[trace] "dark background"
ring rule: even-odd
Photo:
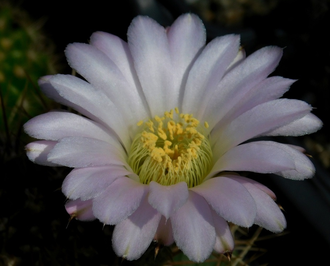
[[[225,7],[217,1],[204,1],[204,5],[189,5],[181,0],[109,1],[100,1],[96,0],[82,3],[82,1],[10,1],[28,12],[33,20],[43,21],[42,30],[55,45],[55,52],[58,57],[58,67],[62,73],[71,73],[62,55],[67,44],[73,42],[87,42],[93,31],[106,31],[126,39],[126,31],[133,17],[140,14],[150,16],[165,26],[170,25],[181,13],[194,12],[201,16],[206,26],[209,40],[217,36],[233,32],[242,34],[242,44],[248,54],[264,46],[271,45],[285,47],[283,59],[274,74],[298,80],[285,97],[305,100],[315,108],[313,113],[323,120],[324,126],[321,131],[311,136],[292,139],[284,138],[280,141],[301,145],[306,148],[317,168],[317,174],[314,179],[302,182],[283,180],[279,177],[265,176],[256,178],[271,188],[278,195],[278,203],[283,206],[288,223],[287,234],[257,243],[258,248],[267,249],[267,253],[260,258],[253,265],[317,265],[324,265],[330,248],[330,199],[329,168],[330,164],[329,119],[330,91],[329,87],[330,59],[330,27],[329,1],[321,0],[231,1],[235,3],[245,3]],[[69,218],[63,207],[65,199],[60,190],[64,176],[68,173],[69,169],[55,169],[35,165],[26,160],[23,153],[1,167],[4,174],[4,193],[0,194],[1,198],[0,231],[0,265],[9,265],[8,260],[20,265],[122,265],[131,264],[115,257],[111,249],[111,227],[107,226],[103,228],[99,222],[85,223],[72,220],[67,228]],[[146,261],[142,260],[139,265]]]

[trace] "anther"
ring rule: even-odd
[[[199,121],[194,118],[192,114],[185,114],[179,113],[179,109],[175,108],[175,118],[173,110],[164,113],[163,117],[156,116],[147,122],[139,121],[138,126],[145,125],[144,130],[134,138],[129,156],[128,161],[134,172],[139,175],[141,182],[147,184],[152,181],[158,182],[163,185],[170,185],[185,181],[189,187],[197,186],[208,173],[212,164],[212,151],[207,137],[200,133]],[[207,129],[208,125],[206,121],[204,125]]]

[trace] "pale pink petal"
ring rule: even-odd
[[[205,198],[206,200],[212,207],[216,212],[219,215],[228,221],[244,227],[250,227],[253,223],[255,218],[256,212],[256,206],[254,200],[246,188],[239,183],[229,178],[221,176],[209,179],[198,186],[194,187],[190,189]]]
[[[114,181],[118,178],[132,173],[121,166],[112,165],[110,166],[102,166],[82,168],[78,168],[71,171],[66,177],[62,185],[62,191],[64,195],[71,199],[78,199],[87,200],[95,197],[99,195]]]
[[[241,46],[238,51],[235,57],[228,67],[227,68],[226,73],[229,72],[235,67],[242,62],[246,58],[246,54],[245,50]],[[222,37],[228,36],[229,35],[226,35]]]
[[[149,183],[150,191],[148,198],[150,205],[154,207],[159,212],[168,219],[171,215],[179,209],[187,200],[189,195],[188,190],[187,183],[183,182],[178,183],[174,185],[168,186],[163,186],[153,181]]]
[[[128,260],[134,260],[139,258],[147,249],[151,243],[157,231],[158,225],[161,218],[161,214],[156,211],[152,206],[150,206],[146,198],[141,202],[140,206],[130,217],[116,225],[113,233],[113,237],[112,241],[114,250],[117,255],[124,258]]]
[[[58,166],[58,164],[52,162],[47,159],[49,152],[54,148],[57,143],[58,142],[52,141],[37,141],[27,144],[25,147],[28,159],[35,163],[46,166]]]
[[[98,196],[94,199],[93,206],[93,210],[94,214],[99,220],[105,224],[110,224],[112,225],[117,224],[125,219],[133,213],[139,206],[142,199],[146,192],[147,186],[126,177],[119,177]]]
[[[310,112],[311,108],[307,103],[298,100],[278,99],[261,104],[244,113],[231,122],[228,126],[212,131],[211,142],[215,143],[214,150],[214,156],[216,159],[231,148],[245,141],[258,136],[296,120],[304,116]]]
[[[154,239],[155,240],[162,245],[167,246],[168,246],[174,243],[173,233],[171,219],[166,219],[163,215],[159,223]]]
[[[182,106],[182,111],[185,113],[193,113],[197,118],[201,118],[202,114],[207,106],[207,102],[203,100],[207,94],[212,92],[217,87],[223,76],[227,68],[234,58],[239,48],[239,43],[240,39],[239,36],[233,35],[225,35],[227,36],[219,37],[213,40],[206,46],[193,64],[188,76],[187,83],[185,88]]]
[[[126,80],[123,74],[115,63],[105,54],[94,46],[82,43],[74,43],[68,45],[65,51],[70,66],[85,78],[95,89],[100,90],[111,100],[118,111],[122,114],[122,118],[128,126],[136,125],[136,121],[146,118],[148,114],[145,107],[135,86],[134,87],[129,83]]]
[[[220,172],[225,171],[248,171],[260,173],[271,173],[278,172],[286,170],[291,170],[295,169],[295,164],[293,159],[290,153],[285,150],[282,145],[274,145],[274,142],[266,141],[257,141],[240,145],[235,147],[231,149],[219,158],[214,165],[207,178],[209,178]]]
[[[299,146],[291,144],[285,144],[288,146],[300,152],[301,153],[307,154],[306,153],[306,151],[304,147]]]
[[[35,138],[41,139],[52,140],[57,140],[61,139],[65,137],[76,136],[84,137],[93,138],[107,142],[120,147],[118,140],[112,136],[110,131],[102,125],[98,123],[81,116],[72,113],[59,111],[51,112],[37,116],[31,119],[24,125],[24,129],[26,133]]]
[[[313,164],[307,156],[295,147],[292,147],[292,145],[289,145],[274,143],[274,145],[277,144],[289,154],[290,154],[294,161],[295,165],[295,169],[282,171],[275,173],[277,174],[284,177],[289,179],[300,180],[308,179],[313,177],[315,173],[315,168]]]
[[[58,75],[48,76],[42,77],[39,81],[39,85],[45,95],[51,98],[60,103],[72,108],[76,110],[82,114],[96,121],[101,121],[104,123],[108,123],[112,124],[110,120],[103,112],[112,110],[108,108],[114,105],[113,103],[107,99],[107,97],[101,92],[95,90],[90,84],[83,80],[77,77],[71,75],[67,75],[57,74]],[[120,118],[122,116],[119,114]]]
[[[134,18],[128,29],[128,43],[133,59],[135,68],[151,112],[151,116],[159,115],[163,115],[164,112],[174,108],[180,92],[175,89],[174,84],[172,66],[167,34],[165,29],[149,17],[143,17],[139,16]]]
[[[267,145],[269,149],[274,151],[278,151],[280,153],[274,152],[274,154],[278,153],[274,157],[269,159],[275,161],[276,157],[276,160],[281,160],[278,156],[282,153],[278,150],[282,150],[285,153],[291,157],[290,161],[293,162],[293,168],[291,169],[275,172],[274,173],[289,179],[300,180],[308,179],[313,177],[315,173],[315,168],[313,164],[309,159],[304,153],[304,149],[293,145],[288,145],[275,142],[271,141],[260,141],[256,142],[248,143],[251,145],[258,145]],[[216,173],[216,167],[210,172]],[[254,172],[258,172],[256,164]],[[213,177],[210,173],[207,178]],[[261,164],[260,166],[261,170],[262,168]],[[241,145],[237,147],[244,146]],[[281,155],[284,156],[286,155]]]
[[[54,87],[50,84],[50,80],[55,76],[53,75],[46,75],[41,77],[40,77],[38,81],[38,84],[42,91],[48,98],[53,99],[53,100],[66,106],[70,106],[71,103],[60,95]]]
[[[257,187],[251,182],[246,178],[244,179],[236,177],[231,178],[241,183],[249,192],[255,200],[257,208],[257,212],[256,217],[254,223],[266,229],[275,233],[282,232],[286,227],[286,221],[284,216],[282,212],[278,206],[270,196],[262,190]]]
[[[260,82],[266,78],[276,67],[282,55],[282,49],[277,47],[266,47],[257,51],[249,56],[230,71],[224,76],[216,90],[215,90],[207,95],[207,108],[201,120],[207,120],[211,129],[225,116],[227,112],[241,100],[252,89]]]
[[[214,250],[218,253],[232,252],[234,248],[234,240],[227,222],[223,218],[216,214],[216,212],[212,210],[212,212],[216,234],[216,239],[214,247]]]
[[[260,183],[254,180],[241,176],[237,175],[228,175],[228,177],[233,178],[237,181],[243,184],[245,183],[249,183],[251,184],[260,190],[262,190],[264,192],[274,200],[276,200],[276,196],[274,192],[267,187]]]
[[[206,38],[206,34],[204,26],[200,18],[193,14],[184,14],[175,20],[171,27],[167,28],[167,33],[170,53],[171,57],[172,67],[174,82],[174,89],[181,94],[179,95],[175,95],[177,102],[173,101],[173,107],[179,107],[179,101],[182,95],[185,83],[186,78],[189,70],[193,61],[196,57],[202,48],[205,44]]]
[[[172,223],[173,233],[174,238],[177,245],[187,256],[191,260],[197,262],[201,262],[208,258],[211,253],[215,243],[215,231],[211,211],[206,201],[200,196],[192,191],[189,191],[189,198],[185,204],[170,218]]]
[[[73,218],[83,221],[91,221],[96,219],[93,214],[92,209],[92,204],[93,204],[92,200],[83,201],[79,199],[75,200],[71,200],[69,201],[65,204],[65,208],[69,215]]]
[[[39,84],[45,95],[54,100],[69,107],[71,107],[80,113],[108,127],[110,131],[113,131],[126,148],[129,148],[130,142],[130,138],[127,126],[125,123],[121,113],[107,97],[101,91],[97,91],[88,83],[76,77],[69,75],[56,75],[54,76],[47,76],[39,80]]]
[[[262,103],[280,98],[288,91],[290,87],[296,80],[290,79],[285,78],[277,76],[272,76],[262,81],[249,92],[245,97],[241,99],[240,103],[232,108],[237,112],[232,117],[236,117],[244,112]]]
[[[260,104],[280,98],[289,88],[295,80],[288,79],[280,77],[274,76],[276,77],[270,77],[262,81],[248,92],[243,98],[241,98],[239,102],[237,102],[217,124],[214,129],[215,131],[222,127],[245,112]]]
[[[126,165],[127,163],[123,151],[114,146],[109,143],[94,139],[81,137],[68,137],[60,140],[48,155],[47,160],[53,163],[65,166],[72,167],[83,167],[94,166],[109,165],[113,164],[118,165]]]
[[[139,85],[136,79],[136,74],[134,68],[132,57],[128,47],[128,44],[117,36],[113,35],[109,33],[98,31],[100,32],[95,32],[91,35],[90,40],[91,45],[97,48],[105,54],[117,67],[130,85],[130,89],[132,94],[138,96],[139,92],[137,88]],[[136,97],[136,101],[141,101],[140,97]]]
[[[263,135],[272,136],[300,136],[313,133],[319,130],[323,125],[322,121],[317,117],[313,114],[309,113],[303,117],[288,124],[266,133],[266,134]]]

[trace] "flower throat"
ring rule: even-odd
[[[156,116],[152,119],[146,122],[140,121],[137,126],[143,127],[142,132],[138,134],[133,141],[129,155],[128,161],[134,172],[139,176],[142,183],[147,184],[154,181],[162,185],[172,185],[181,182],[186,182],[189,187],[193,187],[201,183],[206,175],[210,170],[212,163],[212,152],[208,138],[199,132],[203,128],[199,125],[199,121],[190,114],[184,114],[180,113],[177,107],[175,111],[165,112],[163,117]],[[208,128],[207,121],[203,125]]]

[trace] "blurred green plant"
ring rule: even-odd
[[[42,96],[37,85],[37,80],[42,76],[55,73],[56,63],[56,59],[53,55],[53,45],[42,35],[41,30],[42,22],[31,22],[27,14],[7,3],[0,3],[0,97],[1,102],[0,133],[1,155],[3,158],[11,154],[13,150],[18,149],[22,134],[22,126],[28,119],[49,109],[53,103]]]

